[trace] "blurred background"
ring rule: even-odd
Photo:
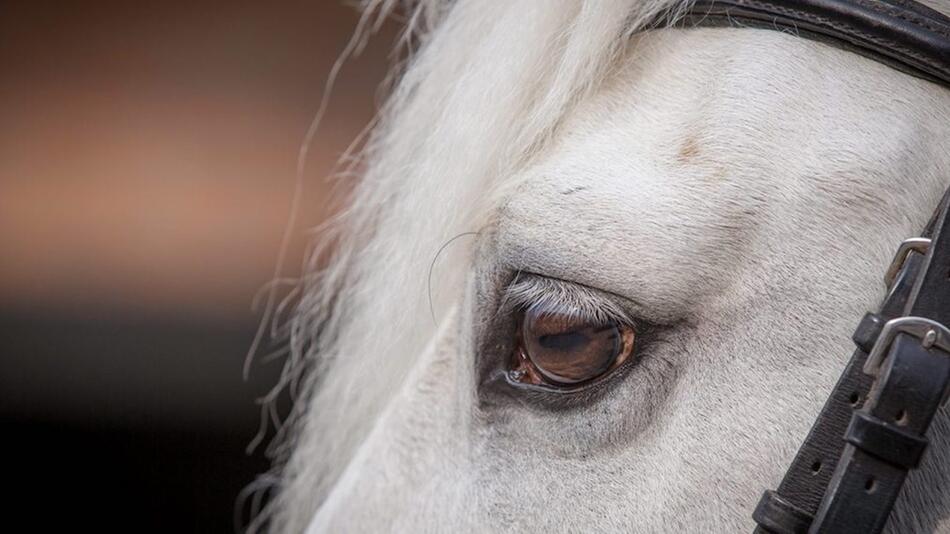
[[[114,531],[233,532],[232,511],[238,492],[269,466],[261,453],[244,454],[258,427],[259,411],[253,401],[274,383],[278,366],[254,366],[249,381],[242,380],[242,366],[261,313],[250,308],[253,295],[271,278],[293,193],[296,154],[322,94],[327,75],[358,22],[357,10],[338,1],[214,2],[203,0],[152,2],[52,2],[15,0],[0,2],[0,416],[5,487],[14,494],[5,501],[6,520],[29,521],[34,532],[60,527]],[[377,90],[385,74],[395,30],[387,26],[360,57],[347,62],[331,95],[329,110],[311,149],[302,208],[286,264],[295,275],[307,239],[303,232],[328,216],[326,174],[377,109]]]

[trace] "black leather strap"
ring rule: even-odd
[[[696,0],[676,23],[685,26],[729,26],[773,29],[823,41],[870,57],[907,73],[950,87],[950,18],[919,3],[907,0]]]
[[[814,521],[811,532],[834,533],[874,534],[882,530],[902,487],[909,469],[915,467],[926,445],[925,433],[950,390],[950,347],[935,345],[936,336],[929,339],[901,333],[894,338],[865,405],[854,418],[881,422],[877,444],[872,441],[847,443]],[[932,241],[918,277],[905,306],[904,316],[928,319],[943,325],[950,324],[950,219],[948,213],[950,197],[945,196],[933,227]],[[931,330],[936,335],[938,328]],[[879,343],[888,342],[882,338]]]
[[[755,532],[759,534],[806,534],[817,511],[843,449],[844,444],[843,437],[855,409],[864,403],[874,378],[862,373],[870,346],[865,350],[859,347],[852,356],[808,435],[799,450],[775,493],[766,492],[762,500],[772,500],[777,495],[810,517],[803,526],[800,521],[795,524],[783,523],[781,527],[771,526],[761,521],[762,517],[754,517],[759,525]],[[870,327],[870,323],[881,324],[900,315],[922,264],[923,256],[912,252],[897,277],[890,292],[883,302],[878,313],[865,316],[855,333],[855,339],[867,330],[876,331],[875,340],[881,329]]]
[[[891,454],[881,455],[881,448],[865,449],[848,442],[840,460],[810,532],[842,534],[875,534],[883,529],[911,466],[923,451],[904,451],[907,455],[903,457],[896,448]],[[950,377],[950,353],[935,354],[921,345],[920,340],[901,333],[894,341],[879,380],[865,407],[858,414],[885,422],[893,428],[898,428],[910,438],[926,443],[924,435],[943,399]]]
[[[868,314],[861,321],[853,336],[857,349],[777,490],[765,493],[753,516],[758,524],[756,533],[877,533],[883,528],[909,469],[917,467],[926,447],[925,433],[950,387],[950,355],[916,337],[901,333],[893,339],[882,367],[875,377],[863,373],[868,353],[881,339],[883,324],[894,318],[908,316],[922,317],[945,323],[950,317],[950,220],[947,216],[950,198],[948,191],[924,233],[934,238],[927,254],[910,253],[877,314]]]

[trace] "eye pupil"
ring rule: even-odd
[[[539,336],[537,339],[538,344],[543,348],[552,350],[565,351],[578,350],[590,342],[590,337],[579,331],[565,333]]]
[[[633,349],[633,329],[615,322],[604,324],[591,324],[570,316],[555,314],[545,314],[529,310],[525,314],[522,324],[522,335],[520,351],[522,358],[517,364],[522,372],[520,381],[537,384],[545,383],[556,386],[571,386],[592,380],[615,368],[629,356]]]

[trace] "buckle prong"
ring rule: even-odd
[[[932,329],[927,331],[922,341],[922,347],[929,349],[935,344],[937,336],[937,332]]]

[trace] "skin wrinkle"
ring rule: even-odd
[[[406,379],[363,383],[394,388],[390,399],[354,447],[325,497],[315,491],[300,494],[319,503],[314,514],[301,507],[310,532],[520,532],[730,532],[751,530],[750,513],[763,489],[776,486],[851,352],[850,334],[858,318],[881,298],[880,277],[899,240],[918,231],[948,181],[950,157],[944,146],[950,135],[950,96],[942,89],[847,52],[775,32],[761,30],[699,29],[649,32],[623,53],[602,84],[558,119],[556,134],[524,165],[479,196],[492,198],[469,256],[446,262],[466,280],[443,295],[454,309],[416,354],[384,350],[386,358],[407,358]],[[619,296],[633,318],[665,325],[638,365],[609,381],[599,393],[569,407],[500,389],[484,380],[510,356],[514,325],[500,309],[506,289],[520,272],[530,272]],[[890,532],[940,532],[950,509],[950,426],[938,420],[924,467],[912,474],[895,510]],[[302,448],[311,464],[340,462],[324,448]],[[325,423],[311,428],[313,433],[338,431]]]

